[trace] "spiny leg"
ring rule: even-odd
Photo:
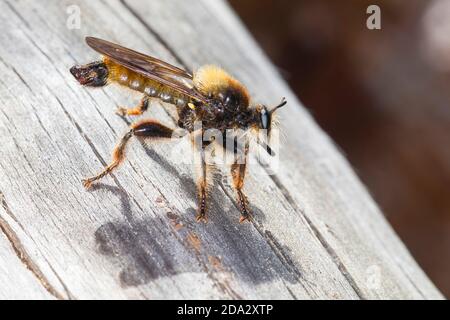
[[[245,221],[250,219],[250,214],[248,208],[248,202],[247,198],[243,192],[244,181],[245,177],[248,157],[249,144],[247,142],[244,148],[244,157],[239,157],[235,158],[235,162],[231,166],[231,173],[233,181],[233,185],[237,193],[238,203],[240,208],[241,214],[240,221],[241,223]]]
[[[131,129],[124,135],[116,146],[113,151],[112,157],[112,161],[102,172],[95,176],[82,180],[85,188],[91,188],[92,183],[100,179],[109,174],[115,169],[124,161],[125,157],[125,149],[128,142],[133,135],[139,138],[151,138],[155,139],[160,138],[172,138],[173,130],[161,124],[157,121],[153,120],[145,120],[132,125],[131,124]]]
[[[141,99],[139,103],[134,107],[133,108],[119,107],[116,109],[116,113],[121,116],[128,116],[132,115],[133,116],[137,116],[143,114],[148,108],[149,101],[149,97],[145,95],[141,98]]]
[[[208,184],[209,186],[208,177],[208,166],[206,162],[205,155],[205,149],[207,145],[206,143],[203,143],[202,148],[200,151],[200,155],[201,157],[199,165],[198,191],[199,202],[198,207],[198,213],[195,219],[199,222],[202,221],[206,222],[207,220],[206,214],[207,208],[207,202]]]
[[[196,217],[197,222],[198,221],[202,221],[206,222],[206,212],[207,206],[206,208],[207,184],[207,167],[204,161],[204,159],[201,160],[200,169],[200,178],[198,183],[199,201],[198,213]]]
[[[209,183],[208,179],[209,177],[209,166],[206,161],[206,155],[205,148],[211,143],[208,141],[203,141],[203,133],[196,131],[191,136],[192,142],[197,152],[195,155],[194,163],[196,167],[196,172],[198,176],[197,180],[198,200],[198,209],[196,219],[199,223],[201,221],[206,222],[207,220],[206,214],[207,210],[207,199]]]
[[[133,129],[132,129],[126,133],[115,147],[112,154],[112,161],[102,172],[95,176],[87,178],[82,180],[83,186],[87,189],[91,188],[92,183],[102,178],[113,171],[113,170],[119,166],[121,162],[125,159],[125,148],[129,140],[133,135]]]

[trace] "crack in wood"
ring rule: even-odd
[[[300,209],[295,201],[290,194],[289,191],[281,182],[277,177],[273,175],[269,175],[269,176],[282,193],[286,200],[292,207],[295,211],[302,215],[316,237],[321,244],[325,249],[341,273],[350,285],[360,299],[365,299],[365,295],[359,287],[353,277],[348,271],[345,265],[341,260],[338,255],[333,248],[332,248],[318,229],[312,222],[306,214]]]
[[[58,279],[62,286],[67,296],[67,299],[70,300],[76,300],[75,296],[74,296],[68,288],[68,286],[67,286],[59,275],[48,260],[47,259],[45,256],[44,258],[48,265],[51,270],[57,279]]]
[[[26,19],[19,13],[9,1],[6,1],[4,2],[7,6],[21,21],[30,31],[32,28]]]
[[[286,286],[286,288],[289,293],[293,299],[294,300],[298,300],[298,299],[291,289],[290,290],[289,286]]]
[[[16,74],[20,80],[30,91],[30,92],[34,92],[33,91],[31,87],[25,80],[19,72],[12,66],[2,59],[2,57],[0,57],[0,62],[5,65],[5,66]]]
[[[57,299],[62,300],[66,298],[61,294],[51,285],[46,277],[27,252],[17,235],[9,224],[4,218],[0,216],[0,228],[10,243],[13,250],[18,258],[24,265],[47,291],[49,293]],[[0,202],[2,207],[9,216],[15,217],[10,209],[2,192],[0,190]]]
[[[305,291],[309,293],[308,288],[303,284],[302,280],[307,281],[307,280],[298,269],[292,261],[286,254],[280,244],[268,230],[264,230],[264,228],[253,219],[249,220],[249,221],[262,238],[264,238],[274,254],[282,265],[292,274],[305,290]],[[221,188],[229,199],[234,205],[237,210],[239,210],[239,205],[235,198],[229,194],[228,190],[220,180],[218,183]],[[289,287],[285,284],[286,290]],[[291,290],[287,290],[291,293]]]

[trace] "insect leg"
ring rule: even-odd
[[[250,216],[248,208],[248,202],[247,198],[243,192],[244,180],[245,178],[249,146],[247,142],[244,149],[244,156],[243,161],[238,161],[239,157],[235,159],[235,162],[231,166],[231,174],[233,182],[233,185],[237,193],[238,203],[241,212],[240,223],[244,222],[245,220],[249,220]]]
[[[172,138],[173,130],[161,124],[157,121],[153,120],[145,120],[132,125],[130,130],[123,136],[119,142],[115,147],[113,151],[112,157],[112,161],[102,172],[97,175],[83,180],[83,184],[85,188],[91,188],[92,183],[100,179],[109,174],[115,169],[124,161],[125,157],[125,149],[127,144],[132,136],[135,136],[139,138],[151,138],[155,139],[160,138]]]
[[[134,107],[133,108],[119,107],[116,109],[116,113],[121,116],[128,116],[133,115],[131,116],[136,116],[140,115],[148,109],[149,99],[148,95],[144,95],[138,104]]]
[[[202,221],[206,222],[207,220],[206,216],[207,206],[207,198],[209,186],[210,169],[208,164],[206,160],[206,152],[205,148],[210,144],[210,141],[203,141],[203,132],[200,130],[192,133],[191,136],[191,141],[193,144],[196,152],[194,162],[197,179],[198,201],[198,206],[196,218],[198,222]]]
[[[200,152],[200,160],[198,166],[198,171],[199,175],[197,184],[198,188],[198,212],[196,218],[198,222],[202,221],[206,222],[207,220],[206,216],[207,206],[207,196],[209,183],[208,179],[209,171],[208,165],[205,159],[205,149],[206,145],[204,143]]]

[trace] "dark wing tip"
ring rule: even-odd
[[[98,38],[90,36],[86,36],[85,39],[86,42],[88,43],[94,41],[99,41],[97,40],[103,41],[99,38]]]
[[[101,43],[104,43],[108,41],[106,41],[95,37],[87,36],[85,39],[86,43],[92,48],[94,49],[98,48]]]
[[[90,45],[97,40],[97,38],[89,36],[85,37],[85,40],[88,45]]]

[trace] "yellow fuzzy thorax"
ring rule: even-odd
[[[249,97],[248,91],[239,81],[235,79],[222,69],[214,65],[205,65],[198,69],[195,73],[193,78],[194,86],[198,89],[205,95],[207,95],[210,93],[216,93],[226,88],[230,87],[241,92],[244,96]]]

